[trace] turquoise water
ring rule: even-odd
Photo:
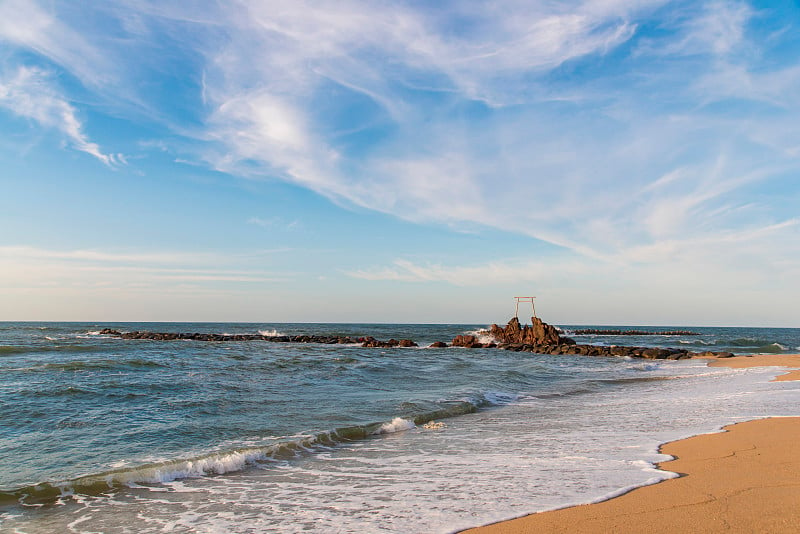
[[[798,392],[795,383],[769,383],[776,371],[708,369],[702,361],[656,362],[625,359],[535,355],[490,349],[425,349],[429,343],[480,329],[487,325],[0,323],[0,527],[22,531],[161,531],[166,528],[188,532],[263,531],[449,531],[541,509],[598,499],[625,488],[670,476],[653,470],[658,442],[716,429],[732,421],[772,415],[798,415]],[[661,336],[641,338],[575,337],[580,342],[666,346],[739,352],[799,352],[800,329],[693,328],[700,336]],[[186,332],[350,335],[416,340],[421,348],[368,349],[355,346],[282,343],[124,340],[97,335],[102,328]],[[444,424],[424,428],[430,419]]]

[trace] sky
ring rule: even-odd
[[[514,296],[535,296],[539,316],[553,324],[800,326],[800,7],[793,1],[542,0],[448,1],[156,1],[96,2],[0,0],[0,320],[501,323],[514,314]]]

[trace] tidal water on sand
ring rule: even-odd
[[[22,532],[449,532],[531,512],[600,499],[672,476],[654,469],[659,443],[715,430],[726,424],[759,417],[800,415],[800,383],[770,381],[779,371],[769,368],[739,370],[707,367],[703,360],[661,361],[523,353],[493,349],[426,348],[432,341],[445,341],[487,325],[254,324],[0,323],[0,531]],[[744,353],[800,353],[800,329],[692,328],[699,336],[573,336],[581,343],[663,346]],[[416,340],[420,348],[370,348],[341,344],[276,343],[268,341],[126,340],[99,334],[105,326],[119,330],[278,335],[319,334]]]

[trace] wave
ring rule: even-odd
[[[242,470],[249,466],[268,464],[292,459],[349,442],[374,438],[382,435],[410,430],[434,421],[475,412],[479,407],[472,402],[457,401],[437,410],[429,411],[405,418],[396,417],[389,421],[343,427],[317,434],[263,446],[252,446],[212,452],[185,459],[169,460],[110,470],[58,482],[44,482],[7,491],[0,490],[0,505],[11,505],[18,503],[25,505],[52,504],[62,498],[77,494],[84,495],[98,495],[121,490],[141,484],[159,484],[181,479],[225,474]]]
[[[626,377],[601,379],[590,381],[595,384],[606,385],[622,385],[638,383],[657,382],[676,379],[674,376],[647,376],[645,377]]]
[[[788,351],[787,347],[779,343],[775,342],[757,347],[752,351],[755,353],[778,354],[783,353]]]
[[[271,330],[258,330],[258,333],[263,336],[268,337],[275,337],[287,335],[274,329]]]
[[[720,348],[730,348],[732,351],[742,353],[744,352],[749,353],[778,354],[786,352],[790,349],[779,342],[773,341],[768,339],[744,337],[730,340],[716,340],[713,344]]]
[[[0,345],[0,356],[29,353],[54,352],[92,352],[105,350],[103,348],[92,345],[82,344],[69,344],[65,345]]]
[[[766,339],[744,337],[729,340],[719,339],[706,341],[704,340],[679,340],[678,344],[701,347],[706,346],[712,346],[719,350],[729,349],[735,352],[742,353],[755,353],[778,354],[788,352],[789,348],[784,344]]]
[[[756,348],[769,345],[773,343],[773,341],[768,339],[751,338],[747,337],[738,338],[726,341],[724,341],[724,344],[729,346],[747,348]]]
[[[490,334],[489,330],[485,329],[479,329],[477,330],[473,330],[465,331],[464,334],[469,335],[475,336],[477,338],[477,342],[485,344],[493,342],[496,342],[495,338]]]
[[[375,434],[387,434],[411,430],[417,426],[411,421],[400,417],[396,417],[391,421],[383,424],[372,433]]]
[[[102,369],[135,368],[149,368],[166,367],[165,365],[152,361],[139,358],[125,360],[114,360],[108,359],[85,361],[76,361],[49,363],[11,370],[16,371],[38,372],[41,371],[76,371]]]
[[[31,347],[19,346],[4,345],[0,345],[0,356],[7,355],[29,352],[31,351]]]
[[[42,390],[23,390],[19,392],[22,395],[37,397],[60,397],[65,396],[65,397],[81,395],[96,395],[98,392],[88,389],[71,386],[60,386],[54,389]]]

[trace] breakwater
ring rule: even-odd
[[[620,336],[628,335],[633,336],[652,336],[659,335],[682,336],[697,336],[702,335],[698,332],[683,330],[650,331],[638,330],[601,329],[600,329],[580,329],[572,331],[573,335],[597,335]]]
[[[473,349],[482,348],[495,348],[504,350],[542,354],[623,357],[654,359],[724,358],[734,356],[729,352],[715,352],[711,351],[697,352],[675,348],[659,348],[621,345],[611,346],[576,344],[573,340],[553,333],[554,327],[540,321],[534,325],[541,325],[542,331],[547,333],[541,340],[526,327],[521,328],[516,317],[504,328],[493,325],[491,341],[484,342],[474,335],[459,335],[449,343],[438,341],[431,344],[430,348],[460,347]],[[106,327],[98,333],[128,340],[143,340],[166,341],[189,340],[211,342],[234,342],[261,341],[275,343],[299,343],[357,345],[367,348],[407,348],[420,346],[415,341],[408,339],[379,340],[371,336],[309,335],[220,334],[214,333],[186,333],[139,331],[124,332]]]
[[[626,357],[650,359],[669,359],[674,360],[696,358],[723,358],[734,357],[733,353],[722,351],[717,352],[713,351],[694,352],[684,349],[662,348],[617,345],[613,346],[607,346],[576,344],[543,345],[513,343],[496,345],[499,349],[510,350],[520,352],[530,352],[538,354],[600,356]]]
[[[414,347],[418,346],[415,342],[407,339],[391,339],[384,341],[378,340],[371,336],[364,336],[358,337],[334,335],[291,335],[234,334],[200,333],[186,333],[139,331],[123,332],[108,328],[104,328],[98,334],[118,337],[122,339],[163,341],[186,340],[220,342],[264,341],[278,343],[348,344],[360,344],[364,347],[379,348],[402,347]]]

